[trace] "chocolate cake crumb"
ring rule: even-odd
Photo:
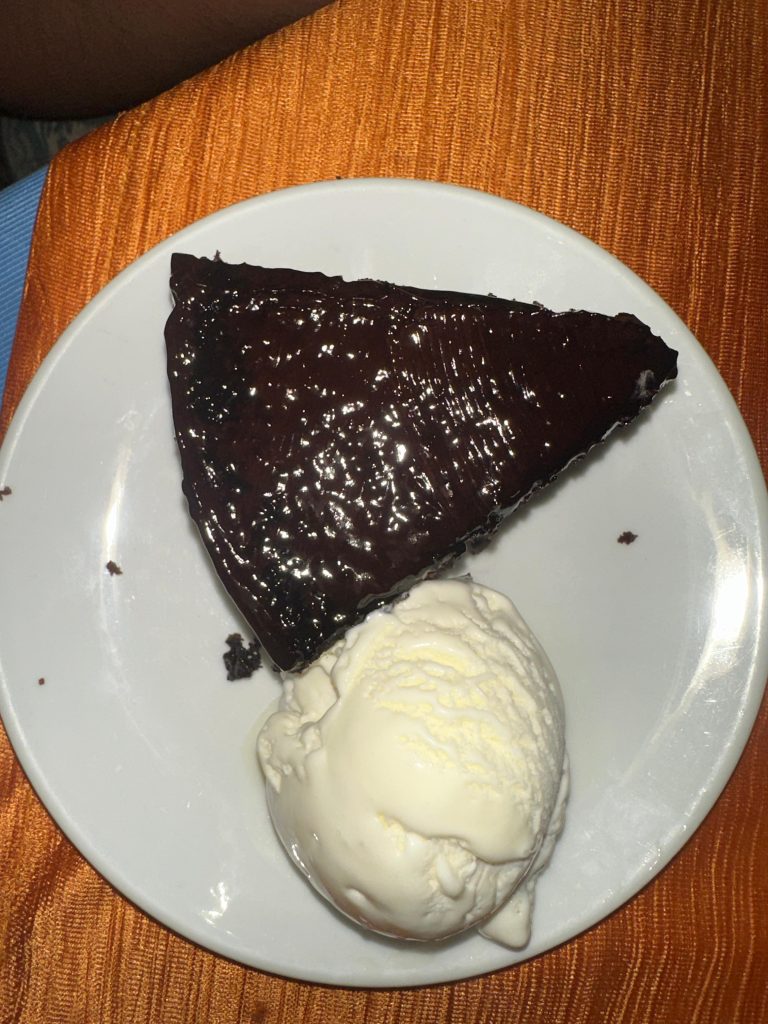
[[[256,640],[251,641],[246,648],[242,635],[238,633],[233,633],[226,638],[226,643],[230,649],[222,655],[227,672],[227,680],[232,681],[248,678],[261,666],[261,658]]]
[[[11,487],[7,485],[0,489],[0,502],[6,497],[11,495],[12,491]]]
[[[623,532],[619,535],[617,539],[618,543],[628,545],[633,543],[637,539],[638,535],[628,530]]]
[[[113,561],[109,560],[106,564],[106,568],[110,575],[122,575],[123,569]]]
[[[39,686],[45,685],[46,681],[44,677],[39,677],[37,681]]]

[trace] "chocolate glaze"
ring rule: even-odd
[[[237,265],[175,253],[170,283],[176,304],[165,329],[174,420],[188,505],[220,577],[271,659],[281,669],[299,669],[366,614],[492,533],[508,512],[620,424],[631,421],[665,381],[676,376],[676,354],[631,314],[611,316],[577,311],[554,313],[539,306],[491,297],[417,289],[368,280],[352,282],[320,274]]]

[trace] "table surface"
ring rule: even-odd
[[[37,367],[62,330],[103,285],[149,247],[201,216],[246,197],[313,180],[365,176],[425,178],[480,188],[539,210],[591,237],[636,271],[676,310],[711,355],[742,411],[765,471],[768,457],[768,355],[764,326],[768,303],[768,181],[768,7],[746,1],[603,4],[590,0],[382,0],[342,0],[111,123],[54,158],[43,187],[8,375],[1,431]],[[581,937],[531,962],[466,982],[393,992],[327,988],[283,980],[228,962],[174,935],[138,911],[99,877],[58,831],[36,798],[4,737],[0,745],[0,951],[0,1019],[17,1022],[270,1022],[507,1022],[748,1022],[768,1021],[768,817],[761,812],[768,779],[768,713],[764,704],[743,759],[710,816],[673,862],[627,905]],[[21,257],[13,259],[15,301],[19,298]]]

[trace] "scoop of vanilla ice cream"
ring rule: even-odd
[[[562,825],[568,783],[562,695],[551,663],[511,602],[499,593],[463,579],[421,582],[402,601],[374,612],[299,676],[287,676],[280,707],[260,732],[258,747],[272,820],[285,849],[316,889],[342,912],[371,930],[406,939],[442,939],[480,923],[485,935],[510,946],[528,942],[534,878],[548,860]]]

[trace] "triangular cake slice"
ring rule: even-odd
[[[249,266],[174,254],[171,282],[175,305],[166,327],[169,376],[176,433],[189,508],[221,579],[275,665],[284,670],[302,668],[369,611],[407,589],[416,579],[434,572],[493,531],[508,512],[621,424],[630,422],[676,372],[676,353],[632,315],[609,316],[588,312],[551,312],[541,307],[492,297],[406,287],[370,280],[349,282],[321,274]]]

